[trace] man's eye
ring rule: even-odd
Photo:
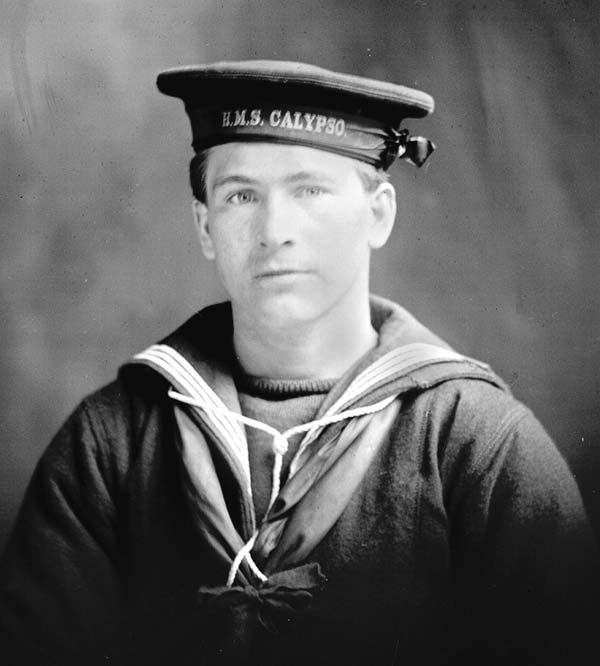
[[[241,205],[250,203],[255,202],[256,198],[255,194],[251,191],[247,190],[244,190],[233,193],[226,198],[227,203],[235,205]]]
[[[324,188],[317,186],[304,186],[300,191],[301,196],[308,197],[316,197],[322,195],[324,192]]]

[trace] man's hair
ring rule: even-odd
[[[194,197],[201,203],[206,203],[207,195],[205,178],[206,174],[206,169],[210,148],[197,153],[190,162],[189,169],[190,183]],[[362,182],[366,192],[372,192],[376,190],[379,185],[389,181],[389,175],[385,170],[357,160],[357,172]]]

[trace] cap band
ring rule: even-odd
[[[373,165],[387,167],[398,155],[400,144],[399,137],[401,133],[391,131],[384,123],[340,112],[310,107],[283,105],[279,106],[263,104],[214,109],[186,109],[191,119],[194,151],[198,152],[215,145],[236,141],[266,141],[309,146],[355,158]]]

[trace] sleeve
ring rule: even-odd
[[[95,418],[88,402],[83,402],[60,430],[38,463],[31,480],[0,566],[0,635],[3,642],[2,653],[11,655],[13,664],[92,664],[104,657],[117,623],[121,596],[115,497],[114,477],[106,442],[100,431],[100,419]]]
[[[527,664],[579,663],[596,649],[593,635],[597,603],[600,598],[599,567],[597,548],[575,479],[555,445],[531,412],[519,403],[491,388],[482,390],[476,402],[470,399],[456,407],[452,429],[454,435],[446,453],[444,471],[456,594],[459,604],[460,629],[470,654],[490,654],[489,662]]]

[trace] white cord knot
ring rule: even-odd
[[[274,453],[283,457],[287,452],[289,445],[287,438],[281,433],[277,433],[273,435],[273,440],[272,445]]]

